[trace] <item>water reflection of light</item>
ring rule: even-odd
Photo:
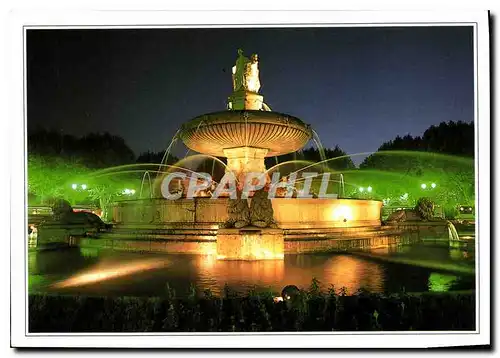
[[[383,290],[383,282],[384,274],[383,270],[379,264],[360,259],[348,255],[344,256],[338,256],[328,260],[325,264],[325,276],[328,277],[330,282],[334,283],[336,291],[346,287],[348,293],[352,294],[363,288],[367,289],[373,292],[379,292]]]
[[[196,267],[201,279],[199,283],[202,289],[209,288],[215,292],[219,291],[226,283],[230,286],[241,286],[241,283],[247,287],[256,286],[264,287],[275,286],[284,279],[285,264],[283,260],[242,261],[236,260],[227,260],[229,261],[217,260],[216,256],[212,255],[208,256],[200,256],[195,257],[194,267]]]
[[[457,280],[456,276],[438,273],[431,273],[429,277],[428,284],[429,291],[438,292],[444,292],[449,291],[453,283]]]
[[[147,260],[137,261],[123,264],[123,263],[116,264],[109,267],[107,267],[108,265],[96,268],[87,272],[78,274],[63,281],[54,284],[53,287],[58,288],[63,288],[80,286],[112,279],[129,275],[144,271],[166,266],[167,262],[161,259],[151,259]]]
[[[199,258],[199,265],[205,269],[208,270],[213,269],[215,266],[217,259],[216,255],[200,255]]]

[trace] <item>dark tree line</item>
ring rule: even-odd
[[[171,154],[168,155],[168,157],[165,157],[165,152],[164,150],[156,152],[148,151],[140,153],[136,160],[136,163],[148,163],[161,164],[159,163],[168,164],[173,164],[177,162],[178,162],[179,158]],[[166,158],[166,162],[162,162],[165,160]]]
[[[460,121],[456,122],[450,121],[441,123],[437,126],[433,125],[426,130],[423,135],[414,137],[410,135],[406,135],[402,137],[398,135],[395,139],[384,143],[378,148],[378,151],[389,151],[393,150],[408,151],[422,151],[468,157],[474,157],[474,126],[473,122],[468,123]],[[370,157],[367,157],[361,165],[361,168],[370,166]]]
[[[53,130],[49,130],[42,128],[37,128],[28,132],[28,154],[46,157],[57,157],[65,159],[69,162],[76,162],[89,168],[96,169],[128,164],[139,163],[154,163],[158,164],[162,161],[165,151],[154,152],[148,151],[142,153],[136,156],[132,149],[128,146],[123,138],[109,133],[89,133],[80,137],[67,134]],[[168,164],[174,163],[179,160],[174,156],[170,155],[168,159]]]
[[[271,167],[279,163],[283,163],[289,161],[298,161],[319,162],[326,159],[325,165],[329,168],[335,170],[346,170],[356,168],[353,162],[342,149],[337,146],[333,148],[324,148],[320,149],[311,147],[301,150],[295,153],[291,153],[275,157],[270,157],[266,158],[266,167]],[[335,158],[340,158],[332,161]]]
[[[134,163],[135,161],[135,154],[128,146],[123,138],[107,133],[90,133],[80,137],[66,134],[52,130],[47,130],[42,128],[38,128],[28,132],[28,153],[48,157],[59,157],[67,160],[71,162],[77,161],[86,167],[95,169]]]

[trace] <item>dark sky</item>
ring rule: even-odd
[[[225,109],[226,98],[232,91],[230,69],[236,60],[238,48],[242,48],[247,56],[258,52],[262,95],[272,109],[299,117],[317,131],[325,148],[338,145],[349,154],[376,150],[383,142],[404,134],[421,135],[430,125],[449,120],[473,121],[473,94],[474,88],[472,27],[436,27],[370,28],[183,29],[29,30],[27,35],[28,61],[28,127],[39,125],[76,135],[94,131],[106,131],[123,137],[136,154],[148,150],[158,151],[166,148],[175,132],[182,123],[200,114]]]

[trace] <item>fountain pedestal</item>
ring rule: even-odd
[[[247,91],[242,89],[235,92],[229,97],[230,109],[235,110],[261,110],[263,106],[263,96],[253,92]]]
[[[217,258],[223,260],[263,260],[284,259],[284,239],[283,230],[279,229],[273,229],[245,228],[243,229],[219,229],[217,235]]]
[[[266,171],[265,162],[265,157],[268,151],[267,149],[258,148],[243,146],[245,147],[240,147],[228,149],[224,149],[224,154],[227,158],[227,166],[226,170],[235,173],[262,173]]]

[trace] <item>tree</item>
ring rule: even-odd
[[[171,154],[168,155],[168,158],[165,158],[165,151],[161,151],[155,152],[147,151],[142,153],[137,157],[136,162],[137,163],[143,163],[164,164],[170,164],[168,165],[174,164],[180,160],[175,156]],[[168,159],[166,163],[162,163],[164,159]]]
[[[88,173],[88,169],[80,163],[76,161],[70,162],[62,158],[54,156],[45,156],[32,154],[28,156],[28,192],[35,196],[36,200],[43,203],[57,197],[71,197],[76,200],[72,187],[72,179],[76,177],[84,175]]]
[[[333,149],[329,148],[325,148],[323,152],[324,159],[328,161],[324,164],[329,168],[335,170],[347,170],[354,169],[355,166],[352,160],[339,146],[335,146]],[[321,155],[321,151],[317,149],[311,147],[300,152],[300,156],[303,160],[319,162],[323,160]]]
[[[436,126],[432,126],[425,131],[422,138],[423,143],[425,143],[425,149],[428,151],[437,152],[446,154],[470,157],[474,158],[474,126],[473,122],[467,123],[461,121],[455,122],[449,121],[451,122],[443,122]]]
[[[266,168],[270,168],[278,164],[288,162],[292,162],[289,164],[284,166],[280,166],[280,171],[283,175],[287,175],[291,172],[299,170],[314,163],[318,163],[317,166],[312,166],[310,171],[316,171],[320,172],[329,171],[342,171],[354,169],[356,167],[351,159],[340,147],[336,146],[333,148],[320,149],[311,147],[294,153],[290,153],[276,157],[269,157],[265,159]],[[324,161],[324,163],[319,164]]]

